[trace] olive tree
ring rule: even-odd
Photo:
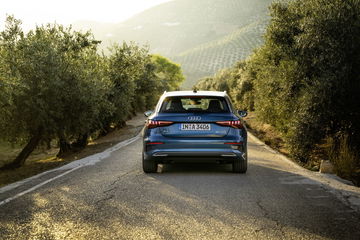
[[[106,91],[106,86],[96,68],[96,46],[99,42],[94,40],[90,33],[73,32],[70,28],[66,29],[58,25],[50,25],[38,27],[25,35],[20,28],[20,22],[12,17],[8,17],[5,31],[1,33],[1,82],[3,86],[1,90],[6,94],[1,96],[1,137],[9,141],[15,141],[26,144],[16,159],[6,167],[18,167],[24,164],[25,160],[42,140],[59,138],[61,143],[78,138],[89,131],[94,125],[98,111],[102,94]]]

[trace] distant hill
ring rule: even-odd
[[[105,24],[89,22],[78,22],[73,24],[76,29],[92,29],[96,37],[103,40],[105,46],[113,42],[134,41],[140,44],[146,44],[150,45],[151,52],[163,55],[182,65],[185,74],[187,78],[182,88],[190,88],[199,78],[213,74],[223,68],[233,65],[236,61],[246,58],[254,48],[260,45],[262,41],[262,35],[268,20],[268,7],[273,0],[174,0],[149,9],[124,22],[117,24]]]
[[[267,22],[266,20],[259,20],[237,30],[236,30],[220,39],[200,45],[194,48],[181,53],[172,58],[176,62],[181,63],[184,72],[187,77],[188,81],[183,84],[183,87],[190,87],[201,77],[212,75],[219,70],[233,65],[233,64],[241,59],[245,59],[252,51],[256,47],[262,43],[262,35],[264,32]]]

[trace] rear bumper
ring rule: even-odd
[[[160,149],[144,152],[144,160],[153,161],[160,163],[181,162],[208,162],[227,163],[231,163],[235,161],[241,161],[246,160],[247,157],[245,152],[242,152],[238,150],[228,149]]]
[[[178,162],[210,162],[231,163],[235,161],[243,161],[247,160],[247,136],[246,131],[241,131],[238,129],[232,129],[236,132],[229,134],[224,137],[170,137],[166,137],[156,131],[160,130],[152,129],[144,134],[143,145],[143,151],[144,161],[154,161],[159,163]]]

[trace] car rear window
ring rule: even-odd
[[[194,112],[199,113],[197,112],[212,113],[220,113],[229,112],[229,108],[226,101],[224,97],[201,96],[181,96],[179,97],[169,97],[165,98],[160,109],[160,112],[165,113],[187,113]]]

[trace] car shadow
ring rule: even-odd
[[[205,174],[212,173],[232,173],[232,165],[230,164],[205,163],[173,163],[171,164],[160,164],[163,165],[159,167],[158,172],[160,172],[164,174],[181,173],[201,173]]]

